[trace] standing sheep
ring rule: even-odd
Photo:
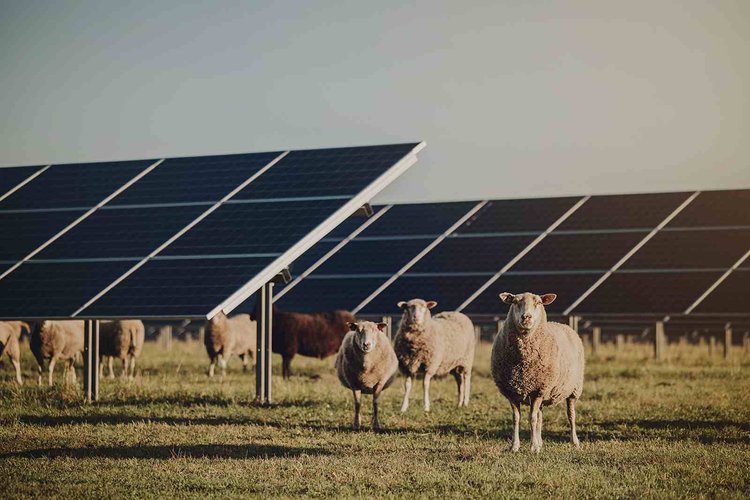
[[[531,452],[539,453],[542,445],[541,431],[543,418],[542,408],[566,400],[571,442],[575,447],[579,446],[575,422],[575,402],[582,394],[584,373],[584,352],[582,343],[576,332],[566,325],[548,321],[544,306],[552,303],[556,298],[555,294],[536,295],[531,293],[515,294],[504,292],[499,295],[503,302],[510,305],[510,310],[502,328],[495,337],[492,350],[491,365],[493,378],[500,391],[511,403],[513,420],[513,435],[508,451],[517,452],[520,446],[519,429],[521,403],[530,404]]]
[[[30,328],[27,323],[20,321],[2,321],[0,324],[0,357],[5,352],[11,360],[15,370],[16,376],[16,380],[19,385],[23,385],[20,363],[20,336],[23,328],[29,333]]]
[[[226,375],[226,367],[228,359],[234,354],[238,355],[241,359],[243,364],[243,371],[247,371],[249,360],[254,359],[257,341],[257,330],[256,323],[246,314],[241,314],[228,318],[222,311],[206,323],[204,342],[210,361],[208,376],[213,378],[217,359],[222,371],[222,376]]]
[[[356,321],[354,315],[347,311],[341,310],[308,314],[281,311],[274,306],[272,320],[272,349],[274,353],[281,354],[283,362],[283,378],[291,377],[291,361],[296,354],[318,358],[322,359],[337,353],[345,336],[349,330],[348,323]],[[252,318],[257,319],[257,309]]]
[[[113,358],[122,359],[123,368],[122,377],[127,377],[129,372],[130,378],[134,378],[136,361],[142,350],[145,338],[145,329],[141,320],[118,320],[114,321],[100,321],[100,341],[99,346],[100,362],[100,372],[102,377],[104,370],[104,357],[108,358],[109,377],[114,379]]]
[[[354,415],[353,428],[358,431],[361,423],[360,419],[361,393],[373,395],[372,427],[375,431],[380,429],[378,418],[378,402],[381,392],[393,382],[398,368],[398,360],[389,339],[384,333],[387,327],[386,323],[361,322],[357,323],[351,322],[348,325],[351,331],[345,336],[336,358],[335,363],[336,372],[342,385],[351,390],[354,398]]]
[[[398,307],[404,311],[394,345],[401,372],[406,376],[404,397],[401,412],[405,412],[408,408],[413,378],[420,371],[424,371],[424,411],[430,411],[429,387],[432,377],[452,373],[458,385],[458,407],[467,406],[469,402],[471,379],[475,346],[475,335],[472,321],[460,312],[443,312],[432,317],[430,311],[438,303],[419,299],[413,299],[407,302],[399,302]]]
[[[68,361],[65,370],[64,380],[67,380],[68,372],[72,372],[73,383],[75,380],[75,373],[74,364],[77,355],[83,351],[84,345],[84,322],[76,320],[70,321],[43,321],[34,325],[31,332],[30,347],[38,363],[38,382],[41,386],[45,358],[49,360],[48,372],[49,370],[48,381],[50,386],[52,385],[54,368],[57,361],[62,360]]]

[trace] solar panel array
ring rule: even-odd
[[[365,202],[412,163],[423,144],[395,145],[150,160],[0,169],[0,251],[0,318],[204,317],[222,307],[230,309],[264,283],[252,283],[272,276]]]
[[[305,311],[345,308],[367,315],[397,314],[396,302],[416,297],[438,301],[440,310],[460,309],[469,314],[480,316],[504,315],[505,309],[496,298],[501,291],[556,292],[559,299],[547,308],[553,314],[607,315],[742,314],[750,313],[747,279],[750,275],[750,210],[750,191],[725,191],[721,192],[646,194],[408,205],[379,208],[388,211],[308,275],[287,287],[276,302],[283,308]],[[303,257],[295,271],[301,272],[324,255],[322,246],[330,250],[347,236],[341,232],[321,242],[315,256]],[[465,218],[446,235],[445,230]]]

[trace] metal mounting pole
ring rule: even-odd
[[[84,387],[85,401],[89,403],[98,400],[99,394],[99,327],[100,325],[98,320],[84,320]]]
[[[256,311],[258,311],[257,320],[256,384],[256,402],[266,404],[271,402],[271,371],[272,365],[271,361],[272,351],[272,314],[273,292],[273,283],[269,282],[262,287],[257,293],[257,300]]]
[[[386,330],[386,334],[392,341],[394,334],[392,327],[392,317],[390,316],[383,316],[381,321],[387,325]]]

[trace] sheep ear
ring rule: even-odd
[[[385,323],[377,323],[376,325],[378,329],[382,332],[386,332],[387,326],[387,324]]]
[[[554,302],[558,295],[550,293],[549,294],[545,294],[541,296],[540,296],[543,305],[548,305]]]
[[[357,323],[355,322],[347,322],[347,325],[351,331],[356,331],[357,329]]]
[[[428,301],[426,302],[426,306],[428,309],[432,309],[437,306],[437,302],[435,301]]]
[[[508,292],[503,292],[499,294],[499,299],[500,297],[501,301],[507,304],[511,304],[513,303],[515,298],[513,294]]]
[[[406,308],[407,304],[405,301],[401,301],[397,303],[397,307],[402,310]]]

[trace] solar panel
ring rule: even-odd
[[[444,240],[410,269],[409,273],[432,273],[436,272],[449,273],[463,272],[468,273],[486,273],[492,275],[510,261],[534,239],[534,235],[508,235],[504,236],[456,237],[449,237]]]
[[[439,203],[395,205],[374,224],[361,233],[361,237],[431,235],[436,237],[444,232],[470,210],[477,202],[453,202],[451,203]]]
[[[4,196],[9,191],[17,186],[29,177],[42,168],[41,166],[29,166],[25,167],[10,167],[0,168],[0,197]]]
[[[721,276],[722,272],[616,272],[576,308],[577,313],[635,314],[652,313],[667,314],[684,311],[712,284]]]
[[[506,315],[509,306],[502,304],[498,296],[502,292],[520,293],[529,292],[538,294],[553,293],[558,295],[557,300],[545,308],[549,314],[558,314],[563,311],[577,299],[600,277],[602,273],[582,273],[548,274],[517,274],[509,273],[503,275],[466,307],[464,312],[471,314],[491,314]]]
[[[691,193],[661,193],[659,194],[640,194],[597,196],[592,197],[558,227],[558,230],[600,230],[650,228],[655,227],[689,197]]]
[[[545,230],[575,204],[580,198],[571,197],[567,198],[531,199],[490,201],[455,232],[461,234],[494,233],[511,232],[541,232]]]
[[[411,143],[395,145],[292,151],[276,166],[235,196],[235,200],[258,200],[280,198],[302,198],[310,196],[322,197],[327,196],[350,197],[371,183],[387,169],[414,149],[418,144]]]
[[[18,225],[21,216],[28,236],[3,249],[9,262],[27,255],[29,244],[46,241],[72,220],[120,190],[110,202],[96,210],[0,282],[0,297],[13,296],[1,317],[138,317],[171,316],[198,317],[212,314],[219,308],[231,310],[300,254],[333,229],[413,162],[421,144],[300,151],[181,159],[52,167],[4,201],[1,210],[22,210],[7,219],[9,227]],[[55,185],[79,188],[56,195],[34,204],[38,191]],[[47,306],[38,299],[50,294],[60,298]],[[357,228],[366,220],[362,218],[343,223]],[[330,241],[318,248],[324,253],[334,244]],[[43,220],[51,220],[57,224],[38,224]],[[161,247],[158,255],[144,259]]]
[[[91,208],[154,163],[154,159],[135,161],[59,165],[54,165],[5,199],[0,202],[0,210],[31,210],[73,208]]]
[[[699,313],[720,313],[748,314],[750,311],[750,280],[750,268],[743,268],[735,271],[728,275],[726,279],[696,307],[694,312]]]
[[[608,270],[642,239],[648,233],[642,232],[624,232],[621,233],[550,234],[537,245],[512,268],[513,271],[526,271],[599,270]]]
[[[337,274],[392,274],[396,272],[435,239],[433,238],[366,240],[356,239],[350,242],[315,271],[314,275]]]
[[[703,192],[671,221],[667,227],[731,226],[750,226],[750,212],[747,208],[750,204],[750,190],[726,190],[724,191],[715,191]]]
[[[302,312],[313,312],[340,309],[352,310],[368,295],[385,281],[386,277],[354,278],[356,277],[324,278],[310,276],[302,281],[294,288],[278,300],[276,303],[281,309]]]
[[[96,259],[130,257],[143,258],[203,212],[206,208],[201,206],[157,207],[131,209],[127,208],[98,210],[34,257],[34,259]]]
[[[110,205],[115,206],[134,204],[206,203],[216,202],[260,170],[280,154],[280,152],[239,154],[217,156],[205,156],[167,159],[157,168],[150,172],[137,183],[118,196]]]
[[[326,235],[323,239],[326,240],[339,241],[347,237],[369,219],[367,217],[354,215],[348,218]],[[375,217],[385,206],[372,206],[373,214],[371,217]]]
[[[0,260],[8,260],[19,261],[83,214],[83,211],[21,212],[5,213],[0,210]]]
[[[711,230],[682,230],[662,231],[658,233],[626,262],[623,268],[629,269],[708,268],[729,269],[750,247],[750,229],[713,229]]]
[[[205,314],[245,284],[247,280],[267,266],[273,259],[269,257],[247,258],[196,258],[156,259],[148,262],[83,311],[80,316],[91,317],[188,317],[195,316],[197,311]]]
[[[437,310],[441,311],[448,310],[455,310],[469,294],[478,288],[487,280],[488,276],[413,276],[405,275],[400,277],[362,309],[358,314],[386,315],[401,314],[396,304],[400,301],[415,298],[422,298],[426,300],[434,300],[438,302]]]

